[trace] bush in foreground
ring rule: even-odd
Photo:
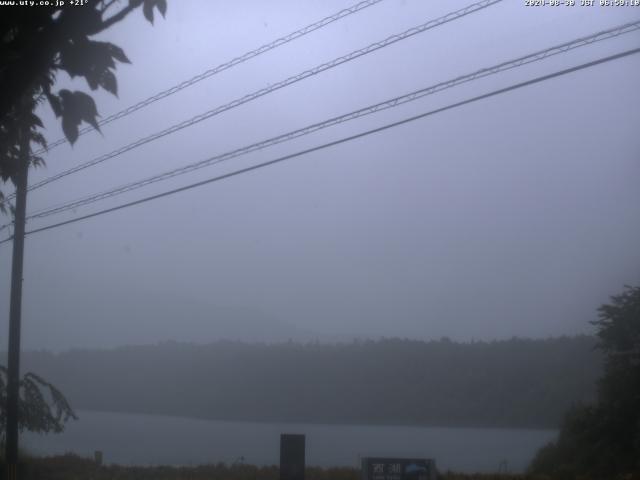
[[[640,478],[640,287],[627,287],[623,293],[611,298],[612,302],[599,308],[599,320],[593,323],[598,327],[599,347],[605,355],[604,374],[598,384],[597,404],[573,407],[566,415],[557,441],[540,450],[531,465],[531,472],[550,475],[555,478],[570,479],[584,477],[618,479]]]

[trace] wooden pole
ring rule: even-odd
[[[24,243],[28,170],[30,158],[30,141],[28,131],[23,131],[20,147],[20,163],[19,170],[16,175],[16,201],[15,205],[11,287],[9,325],[8,366],[7,404],[6,457],[8,472],[8,480],[17,480],[18,452],[18,425],[19,403],[20,365],[21,302],[22,294]]]

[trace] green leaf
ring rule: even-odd
[[[96,130],[100,131],[96,118],[98,115],[96,104],[92,97],[80,91],[75,91],[73,93],[78,113],[80,119],[92,125]]]
[[[59,97],[61,101],[61,113],[62,117],[68,119],[74,123],[78,124],[80,121],[80,116],[77,110],[76,103],[73,93],[67,89],[59,90]]]
[[[91,41],[93,42],[89,42],[87,52],[93,62],[93,68],[100,70],[104,70],[110,68],[115,68],[115,63],[113,59],[112,44],[104,42]]]
[[[97,72],[93,71],[89,71],[85,74],[85,78],[91,90],[96,90],[100,84],[100,76]]]
[[[29,120],[31,125],[33,125],[37,126],[41,128],[44,128],[43,124],[40,118],[36,115],[32,113],[30,113],[29,116]]]
[[[147,19],[152,25],[154,21],[153,14],[153,8],[155,4],[155,0],[144,0],[143,9],[143,13],[146,19]]]
[[[108,44],[107,43],[108,47],[110,53],[112,57],[119,61],[123,63],[131,63],[130,61],[124,52],[123,49],[113,44],[109,43]]]
[[[167,7],[167,5],[166,0],[156,0],[156,6],[163,17],[164,18],[166,13]]]
[[[94,35],[102,30],[103,23],[102,18],[102,14],[97,8],[97,1],[95,5],[83,7],[82,10],[83,17],[82,18],[82,29],[85,34],[90,35]]]
[[[64,70],[73,78],[76,76],[82,76],[85,74],[87,67],[85,59],[83,59],[84,45],[89,41],[86,38],[82,39],[68,40],[60,49],[60,67]]]
[[[75,143],[78,137],[78,126],[83,121],[93,126],[96,130],[100,131],[97,119],[98,114],[95,102],[92,97],[83,92],[77,91],[72,92],[66,89],[60,91],[59,94],[62,101],[62,124],[65,135],[71,144]]]
[[[31,134],[31,140],[39,145],[46,150],[47,148],[47,142],[45,138],[41,133],[36,131],[32,131]]]
[[[76,141],[78,137],[78,127],[79,123],[75,122],[74,119],[69,116],[64,116],[63,114],[62,125],[63,131],[69,143],[73,145]]]
[[[105,71],[100,79],[99,84],[106,90],[116,96],[117,96],[117,81],[115,76],[113,72],[109,70]]]
[[[92,90],[96,90],[102,83],[101,81],[104,75],[111,69],[115,69],[116,65],[115,60],[128,62],[128,58],[120,48],[108,42],[102,42],[90,40],[86,37],[82,37],[69,42],[62,47],[60,53],[60,67],[73,77],[78,76],[84,76],[89,86]],[[107,84],[112,86],[114,83],[107,80]]]
[[[59,118],[62,114],[62,108],[60,99],[57,95],[51,94],[47,94],[46,96],[53,111],[57,118]]]

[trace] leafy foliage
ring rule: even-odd
[[[593,322],[598,328],[599,347],[605,354],[604,373],[598,384],[597,401],[594,405],[575,406],[566,415],[558,440],[542,449],[532,464],[532,471],[557,475],[561,474],[570,478],[579,474],[591,474],[612,478],[615,474],[640,473],[640,287],[627,287],[623,293],[612,297],[611,303],[599,307],[599,320]]]
[[[27,373],[22,379],[20,383],[19,416],[18,423],[21,431],[27,430],[38,433],[60,433],[64,428],[64,424],[70,419],[78,419],[64,396],[55,386],[33,373]],[[6,412],[5,408],[7,393],[7,370],[4,366],[0,366],[0,431],[3,438],[6,427]]]
[[[72,144],[78,139],[78,128],[81,122],[84,121],[90,124],[97,130],[99,130],[98,124],[96,119],[97,115],[97,109],[94,100],[88,95],[82,92],[77,91],[73,92],[65,89],[60,91],[59,98],[59,104],[63,112],[62,125],[65,135]]]
[[[98,111],[92,97],[82,92],[65,90],[53,91],[57,74],[64,71],[72,77],[83,77],[91,90],[102,89],[117,96],[118,85],[115,73],[117,63],[131,63],[124,51],[112,43],[93,40],[92,36],[102,32],[141,6],[144,16],[153,24],[155,9],[164,17],[167,7],[166,0],[131,0],[124,6],[114,0],[106,1],[91,0],[80,8],[57,6],[4,9],[0,21],[0,177],[2,181],[15,180],[16,171],[22,164],[18,153],[22,132],[28,132],[31,141],[46,149],[46,142],[41,132],[43,124],[34,112],[39,102],[46,100],[61,123],[66,137],[72,145],[78,138],[80,123],[85,122],[98,130]],[[6,211],[5,197],[0,193],[0,210]],[[32,157],[29,161],[35,165],[43,164],[42,158]]]
[[[25,135],[30,143],[36,143],[46,150],[47,146],[47,141],[38,129],[42,128],[42,123],[39,117],[32,112],[38,102],[37,100],[29,99],[24,102],[31,108],[24,108],[17,114],[9,114],[6,122],[0,122],[0,158],[0,179],[4,182],[11,180],[15,182],[15,176],[18,172],[22,159],[20,148],[21,135]],[[27,157],[31,167],[45,166],[44,160],[36,155],[31,154]],[[8,209],[13,215],[13,206],[6,203],[4,196],[0,190],[0,211],[6,214]]]

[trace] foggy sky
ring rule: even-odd
[[[376,338],[383,335],[416,338],[490,339],[517,336],[540,337],[591,332],[596,307],[627,285],[640,282],[640,135],[640,58],[634,56],[476,103],[294,160],[139,206],[30,236],[26,240],[22,344],[25,349],[115,346],[170,340],[206,342],[222,337],[256,340]],[[640,17],[640,8],[526,7],[521,0],[508,1],[370,54],[30,193],[28,212],[152,175],[460,75]],[[101,37],[123,47],[133,65],[118,65],[119,98],[93,92],[102,117],[352,4],[347,1],[218,2],[192,0],[169,2],[167,17],[150,26],[138,11]],[[263,87],[470,3],[462,1],[389,0],[203,82],[81,138],[74,147],[61,146],[46,156],[47,168],[29,174],[32,183]],[[28,223],[32,229],[300,150],[537,76],[638,46],[640,33],[634,33],[430,96],[416,102],[79,209],[74,213]],[[0,350],[5,349],[10,278],[10,244],[0,245]],[[62,136],[61,127],[47,106],[41,110],[50,141]],[[60,87],[90,91],[84,82],[60,77]]]

